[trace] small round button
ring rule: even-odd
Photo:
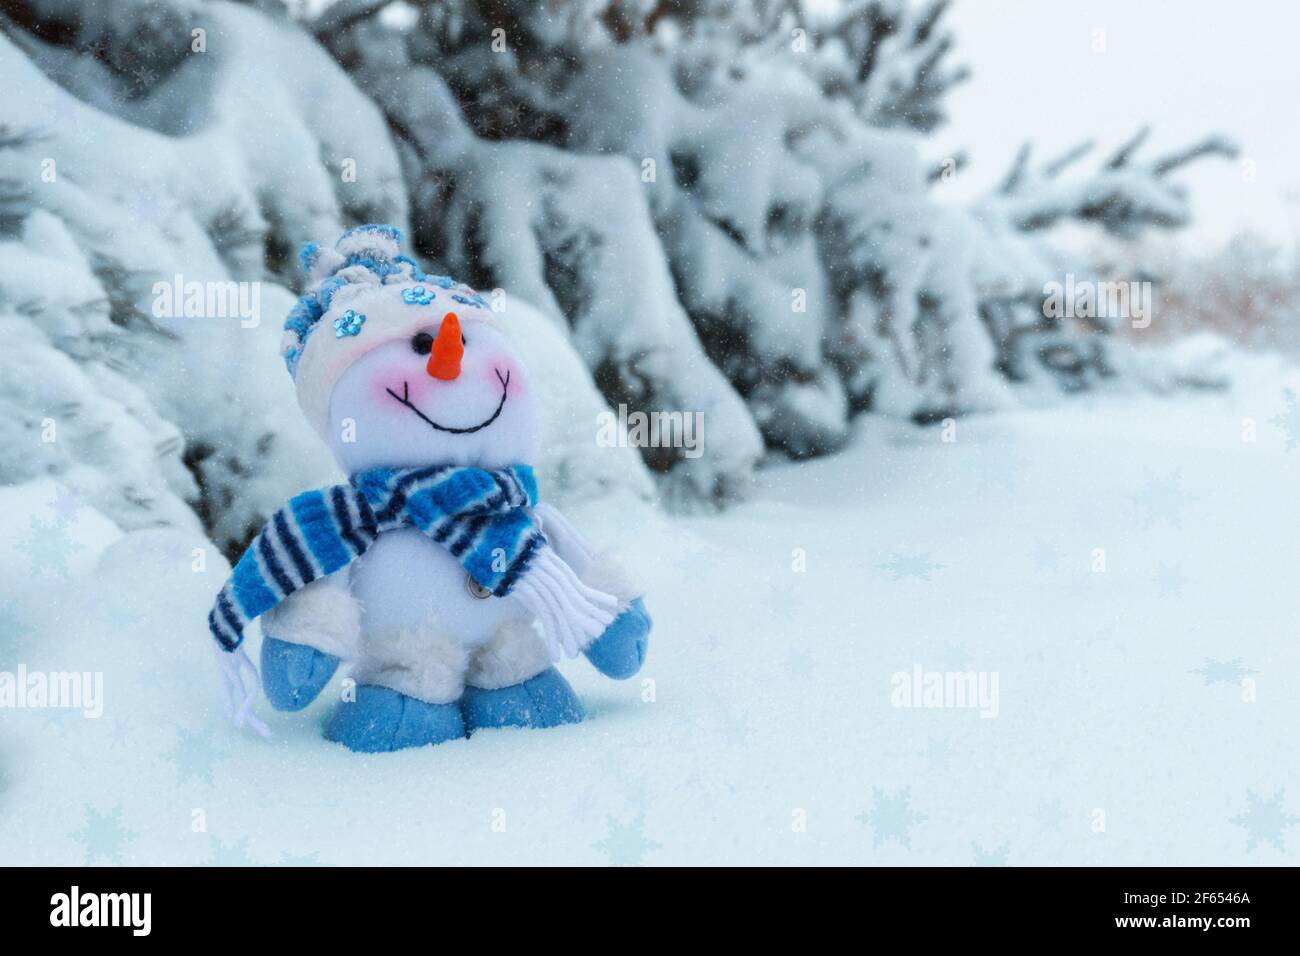
[[[467,574],[466,579],[466,586],[468,591],[471,596],[477,599],[484,599],[492,596],[492,592],[478,583],[472,576]]]

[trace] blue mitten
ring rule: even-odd
[[[625,679],[637,673],[644,661],[652,622],[641,598],[636,598],[629,605],[583,653],[599,672],[614,679]]]
[[[339,658],[306,645],[286,642],[267,635],[263,640],[261,655],[262,684],[267,697],[276,710],[293,712],[304,709],[316,698],[331,678],[340,663]]]

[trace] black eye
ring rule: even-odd
[[[462,345],[463,347],[467,345],[467,342],[465,337],[462,333],[461,339],[462,337]]]
[[[426,355],[431,352],[434,339],[430,333],[426,332],[419,332],[411,339],[411,347],[416,354]]]

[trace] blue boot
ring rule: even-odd
[[[495,690],[467,687],[460,703],[468,732],[486,728],[515,727],[547,728],[582,721],[584,714],[581,703],[571,687],[555,668],[551,667],[537,676],[515,685]]]
[[[301,710],[310,704],[327,684],[340,663],[338,658],[305,645],[286,642],[267,635],[263,638],[261,653],[261,672],[263,687],[269,701],[276,710],[293,712]]]
[[[597,670],[606,676],[616,679],[625,679],[637,673],[644,661],[652,622],[641,598],[636,598],[583,653]]]
[[[358,752],[375,753],[436,744],[466,736],[466,728],[457,703],[432,704],[409,697],[391,689],[372,685],[361,685],[357,687],[355,702],[344,701],[339,704],[325,732],[326,738]]]

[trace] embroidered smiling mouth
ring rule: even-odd
[[[503,379],[499,370],[493,369],[502,386],[502,393],[499,403],[491,416],[479,424],[470,427],[456,428],[442,425],[434,421],[418,409],[409,399],[409,383],[404,381],[403,386],[403,394],[399,395],[391,389],[386,388],[387,392],[401,404],[408,408],[429,425],[436,430],[456,434],[464,434],[476,432],[490,425],[500,414],[506,401],[510,376],[509,370]]]

